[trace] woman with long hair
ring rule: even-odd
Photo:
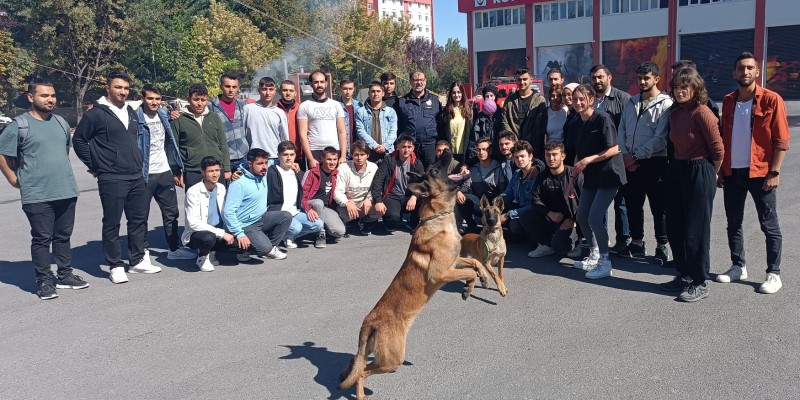
[[[442,110],[437,118],[437,130],[440,140],[447,140],[451,145],[451,150],[456,160],[463,162],[468,158],[474,156],[474,146],[476,141],[473,137],[473,116],[471,107],[467,105],[463,83],[456,81],[451,84],[448,91],[446,106]]]
[[[706,106],[708,97],[704,81],[694,68],[684,68],[674,73],[671,84],[675,101],[669,118],[670,126],[669,139],[672,149],[666,174],[667,199],[666,204],[668,241],[673,252],[673,262],[678,274],[672,281],[659,285],[665,291],[681,292],[677,299],[688,302],[694,302],[709,296],[706,282],[709,277],[710,261],[709,253],[712,211],[716,188],[717,175],[723,159],[724,149],[715,114]]]
[[[574,143],[574,138],[572,137],[570,125],[577,116],[578,115],[573,106],[572,92],[580,85],[576,83],[571,83],[564,85],[561,94],[562,94],[562,103],[567,107],[568,111],[566,121],[563,128],[566,157],[564,161],[565,165],[573,166],[575,158]]]
[[[609,257],[608,232],[604,222],[608,207],[612,202],[620,186],[626,184],[626,176],[621,154],[617,142],[617,132],[609,113],[594,111],[595,91],[591,86],[583,84],[575,88],[572,94],[574,107],[579,116],[572,122],[572,129],[575,136],[575,161],[568,191],[573,194],[574,184],[578,174],[583,173],[583,185],[581,189],[577,214],[578,222],[584,235],[590,242],[591,247],[589,256],[583,260],[575,262],[574,267],[587,271],[585,276],[589,279],[598,279],[612,275],[612,265]]]

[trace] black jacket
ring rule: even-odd
[[[129,106],[125,106],[129,116],[129,122],[127,130],[120,120],[106,105],[95,103],[93,108],[87,111],[76,128],[73,138],[73,148],[79,159],[92,171],[97,174],[98,179],[133,179],[142,178],[143,154],[138,142],[138,130],[139,124],[137,113]]]
[[[615,128],[618,129],[621,121],[622,111],[625,106],[631,98],[630,94],[627,93],[612,86],[608,96],[605,96],[604,102],[606,102],[606,111],[612,118]]]
[[[416,146],[429,145],[434,144],[437,139],[437,123],[436,116],[441,111],[441,107],[438,97],[433,95],[426,89],[424,95],[420,98],[413,97],[413,92],[410,92],[402,98],[398,98],[394,108],[398,115],[398,137],[404,133],[416,138]]]
[[[579,174],[574,184],[575,198],[569,198],[567,192],[570,176],[573,172],[573,168],[569,166],[565,166],[565,170],[563,174],[559,175],[553,175],[549,169],[542,171],[537,178],[537,182],[532,194],[532,205],[535,211],[541,215],[545,215],[550,211],[560,212],[564,214],[564,218],[572,219],[574,222],[577,218],[578,200],[580,196],[580,190],[583,184],[583,174]]]
[[[268,190],[267,197],[267,211],[281,211],[284,202],[283,181],[277,165],[273,165],[268,168],[266,177]],[[303,175],[300,173],[294,173],[297,180],[297,192],[296,206],[300,212],[305,211],[302,205],[303,191],[301,180]]]
[[[398,150],[384,157],[383,162],[378,165],[378,169],[371,185],[370,190],[374,204],[382,203],[385,198],[390,193],[396,179],[396,168],[398,161]],[[411,165],[409,172],[415,172],[419,174],[424,174],[425,170],[421,161],[416,158],[416,154],[412,152],[409,160]],[[406,189],[406,197],[412,194]]]

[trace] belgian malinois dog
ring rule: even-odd
[[[503,235],[501,216],[503,212],[504,203],[502,197],[498,195],[491,204],[484,194],[481,198],[480,205],[483,228],[480,234],[470,233],[462,236],[460,256],[465,257],[472,257],[482,262],[489,274],[495,282],[501,295],[506,297],[508,290],[504,284],[503,271],[506,250],[506,246]],[[493,266],[497,267],[497,274],[494,270]]]
[[[354,358],[341,374],[340,389],[347,389],[356,384],[356,399],[365,400],[364,381],[369,375],[395,372],[404,361],[407,334],[413,321],[436,291],[442,286],[452,281],[467,281],[462,296],[465,301],[470,295],[478,278],[485,286],[487,277],[485,267],[478,260],[459,257],[460,241],[453,213],[457,188],[469,175],[447,175],[446,170],[453,156],[447,151],[424,175],[408,174],[417,181],[408,185],[409,190],[422,201],[419,211],[420,221],[413,233],[407,255],[400,269],[379,301],[364,319],[360,330],[358,350]],[[374,353],[374,360],[367,365],[367,357]]]

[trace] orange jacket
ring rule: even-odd
[[[775,150],[789,150],[790,133],[784,100],[778,94],[768,89],[756,86],[751,113],[751,156],[749,177],[753,178],[765,177],[770,170]],[[738,94],[738,90],[724,96],[722,111],[722,128],[721,133],[725,149],[722,167],[723,175],[728,176],[732,175],[731,164],[731,151],[733,122]]]
[[[299,104],[296,100],[293,107],[287,110],[282,103],[278,100],[277,107],[283,110],[287,115],[289,136],[289,140],[295,144],[297,157],[298,159],[303,158],[304,153],[303,151],[301,142],[298,137],[297,132],[296,114],[299,107]]]

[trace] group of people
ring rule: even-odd
[[[778,94],[756,85],[760,65],[751,53],[742,53],[732,71],[740,89],[725,97],[721,120],[715,104],[708,99],[703,80],[689,60],[673,65],[672,96],[659,91],[660,68],[646,61],[636,69],[640,92],[632,96],[612,86],[612,72],[602,64],[590,69],[591,84],[564,83],[561,70],[549,70],[547,97],[533,90],[530,72],[517,70],[518,89],[498,108],[496,86],[486,85],[480,106],[468,100],[461,82],[450,85],[444,106],[427,88],[424,72],[410,73],[411,91],[400,97],[395,92],[397,76],[387,72],[368,86],[368,98],[363,104],[353,97],[357,87],[351,79],[340,80],[338,100],[327,96],[329,75],[317,70],[309,75],[313,98],[299,102],[295,83],[264,77],[258,83],[259,100],[248,105],[239,100],[239,78],[227,73],[220,78],[220,95],[211,99],[204,84],[190,85],[185,109],[169,112],[163,108],[160,88],[146,84],[141,91],[141,106],[129,102],[130,77],[114,70],[106,78],[107,95],[97,100],[80,121],[71,139],[68,124],[52,112],[56,97],[52,83],[37,78],[30,82],[27,95],[32,110],[16,118],[0,137],[0,168],[11,185],[20,189],[23,208],[31,224],[31,252],[41,299],[57,298],[57,289],[89,287],[71,268],[70,245],[78,189],[67,157],[70,145],[97,181],[103,211],[102,234],[103,250],[113,283],[128,282],[127,273],[158,273],[161,269],[150,261],[147,221],[153,198],[161,210],[169,260],[195,258],[199,271],[214,271],[216,250],[235,249],[241,262],[256,256],[280,260],[305,237],[320,249],[351,233],[366,234],[375,229],[414,229],[419,201],[407,188],[411,173],[420,174],[447,150],[455,156],[447,172],[471,175],[457,192],[456,217],[460,233],[479,231],[480,199],[502,197],[506,208],[501,218],[511,239],[531,244],[529,256],[535,258],[558,254],[581,259],[583,237],[589,249],[589,255],[573,264],[593,280],[613,275],[610,254],[640,258],[648,255],[644,239],[644,203],[647,198],[653,218],[656,244],[653,261],[677,269],[676,278],[660,287],[678,293],[681,300],[693,302],[708,296],[710,227],[713,200],[717,185],[723,188],[732,266],[716,279],[723,283],[747,278],[742,231],[744,200],[751,193],[767,242],[767,275],[760,291],[773,294],[781,288],[779,272],[781,245],[775,191],[789,136],[784,103]],[[127,219],[129,265],[122,261],[119,230],[123,211]],[[185,188],[185,228],[179,236],[176,186]],[[616,244],[610,247],[607,210],[613,202]],[[58,268],[55,278],[50,268],[50,245]]]

